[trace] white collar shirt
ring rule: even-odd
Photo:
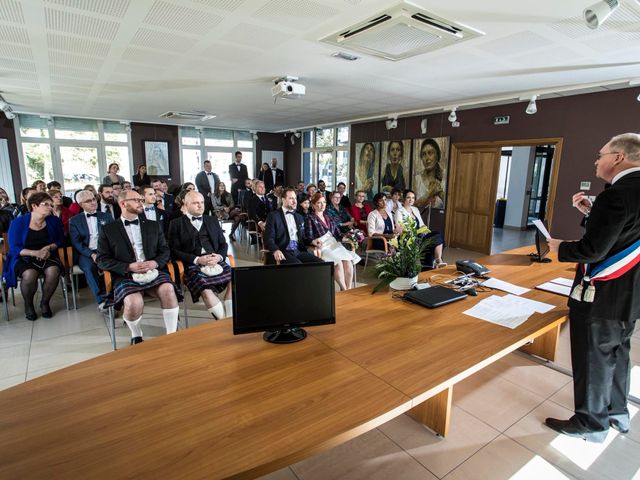
[[[145,203],[144,211],[145,217],[150,220],[155,221],[157,221],[156,208],[155,210],[154,205],[146,205]]]
[[[210,188],[212,194],[213,193],[215,192],[215,178],[213,172],[205,172]]]
[[[127,234],[134,251],[136,258],[136,262],[142,262],[146,261],[143,246],[140,224],[136,224],[125,225],[125,230]],[[125,221],[125,217],[120,217],[124,225]]]
[[[290,240],[295,240],[293,241],[299,242],[298,237],[298,231],[297,226],[295,220],[295,214],[287,214],[288,210],[283,207],[282,209],[284,213],[285,219],[287,226]],[[293,213],[296,211],[292,210],[291,212]]]
[[[202,216],[197,217],[201,219],[197,220],[194,220],[194,216],[188,213],[185,214],[191,223],[194,228],[199,232],[203,224]]]
[[[639,171],[640,171],[640,167],[633,167],[620,172],[613,178],[611,183],[612,185],[621,178],[626,175],[632,173]]]
[[[97,250],[98,236],[98,221],[96,216],[89,217],[85,211],[85,216],[87,223],[89,231],[89,243],[88,248],[93,251]]]

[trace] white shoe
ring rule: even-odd
[[[434,266],[436,269],[441,268],[443,268],[447,266],[448,264],[445,262],[441,260],[435,260],[434,262]]]

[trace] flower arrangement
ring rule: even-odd
[[[365,238],[364,232],[358,229],[352,228],[343,236],[342,241],[350,244],[352,251],[356,251],[359,245],[361,245]]]
[[[434,243],[434,240],[425,236],[430,232],[429,228],[425,226],[418,228],[416,222],[413,218],[407,218],[402,224],[402,233],[397,237],[392,239],[388,242],[389,246],[389,251],[386,257],[381,260],[376,267],[377,275],[381,280],[374,288],[372,294],[387,286],[397,278],[412,278],[418,275],[422,268],[421,260],[423,253],[428,247]]]

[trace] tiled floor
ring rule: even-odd
[[[270,480],[387,479],[546,479],[586,478],[622,480],[640,478],[640,415],[635,415],[629,435],[620,435],[612,430],[604,445],[594,445],[557,435],[542,424],[546,416],[569,418],[573,404],[571,378],[517,353],[503,358],[454,387],[454,402],[450,434],[445,438],[439,437],[406,415],[402,415],[364,435],[262,478]],[[10,307],[11,322],[0,321],[0,390],[36,377],[110,351],[111,347],[104,319],[98,313],[88,292],[85,288],[81,293],[78,311],[66,312],[61,294],[57,294],[53,305],[56,313],[53,319],[30,322],[23,318],[21,306]],[[164,334],[163,324],[157,304],[149,303],[142,322],[146,339]],[[635,375],[631,391],[640,395],[640,331],[633,338],[632,356]],[[557,364],[570,370],[568,328],[563,328]],[[212,321],[202,306],[190,307],[190,325]],[[255,253],[247,254],[244,246],[234,245],[238,265],[255,263]],[[447,248],[444,259],[451,264],[458,258],[475,258],[476,253]],[[374,269],[358,267],[358,283],[371,283],[375,281]],[[119,321],[117,330],[119,348],[128,348],[129,332]],[[630,405],[633,415],[638,411],[638,405]]]

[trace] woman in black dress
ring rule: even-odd
[[[133,183],[135,187],[139,187],[152,184],[149,175],[147,175],[147,168],[144,164],[138,166],[137,173],[133,177]]]

